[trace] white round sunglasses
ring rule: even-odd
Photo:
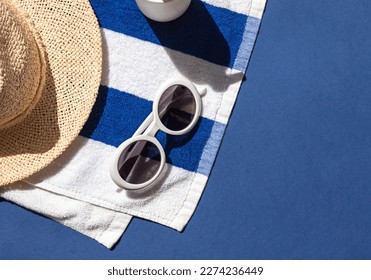
[[[201,96],[206,93],[206,88],[200,93],[192,82],[184,78],[176,78],[166,82],[160,86],[155,96],[152,112],[139,127],[132,137],[122,143],[115,152],[110,165],[110,174],[112,179],[118,186],[127,190],[138,190],[144,188],[153,184],[159,177],[164,168],[166,158],[164,150],[162,146],[155,136],[159,130],[172,135],[181,135],[189,132],[196,124],[200,116],[202,107]]]

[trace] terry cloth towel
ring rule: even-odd
[[[33,186],[23,182],[18,182],[5,187],[0,188],[0,195],[5,199],[13,202],[56,221],[96,240],[108,248],[112,248],[125,230],[132,217],[126,214],[101,207],[85,202],[47,191]]]
[[[104,65],[102,81],[97,101],[89,119],[78,138],[64,154],[43,171],[28,179],[27,198],[20,199],[22,192],[12,190],[3,192],[2,196],[23,206],[39,212],[94,238],[95,233],[85,231],[73,222],[52,215],[53,207],[36,208],[32,199],[43,192],[47,192],[43,199],[64,198],[69,199],[108,211],[128,214],[119,218],[112,224],[125,220],[126,224],[120,227],[114,226],[109,229],[112,243],[122,234],[132,215],[157,222],[180,231],[185,227],[194,212],[206,184],[241,84],[257,35],[265,5],[265,0],[192,0],[190,7],[183,16],[173,22],[163,23],[154,22],[144,17],[133,1],[111,0],[90,0],[97,15],[102,30],[104,53]],[[195,83],[199,89],[207,89],[207,95],[202,97],[203,109],[199,124],[189,134],[181,136],[171,136],[161,132],[156,136],[164,148],[167,155],[166,175],[155,187],[143,192],[128,192],[117,187],[109,177],[108,166],[116,147],[131,136],[150,112],[154,95],[160,84],[174,76],[184,76]],[[77,213],[86,224],[91,215],[85,212]],[[112,234],[112,230],[116,230],[119,234]],[[109,223],[104,222],[106,229]]]

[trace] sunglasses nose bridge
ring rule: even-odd
[[[146,136],[154,137],[160,129],[160,128],[157,124],[155,120],[154,119],[151,123],[143,133],[143,135],[148,135]]]

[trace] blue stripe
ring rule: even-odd
[[[117,147],[124,141],[132,136],[135,131],[152,110],[152,102],[118,90],[101,86],[99,92],[98,97],[89,118],[79,135]],[[156,137],[163,146],[168,157],[167,162],[190,171],[196,172],[205,146],[209,138],[215,122],[206,118],[200,118],[198,125],[188,134],[180,136],[171,136],[159,131]]]
[[[246,26],[241,45],[234,64],[233,68],[242,72],[245,72],[251,56],[255,43],[259,29],[261,21],[262,20],[257,18],[251,17],[249,17],[246,22]]]
[[[213,165],[223,137],[226,127],[226,125],[218,122],[215,122],[210,137],[207,142],[200,160],[199,165],[197,172],[206,176],[209,176],[210,173]]]
[[[112,0],[108,1],[94,0],[90,0],[98,19],[101,27],[131,36],[146,41],[201,58],[214,63],[232,68],[235,62],[242,39],[244,33],[247,16],[226,9],[213,6],[198,0],[193,0],[189,8],[184,15],[170,23],[161,23],[150,20],[144,17],[139,10],[133,0]]]

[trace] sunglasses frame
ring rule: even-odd
[[[137,190],[142,189],[151,185],[155,182],[163,171],[166,160],[166,156],[163,148],[159,141],[155,137],[155,136],[159,130],[171,135],[182,135],[188,133],[197,123],[201,114],[202,105],[201,96],[205,94],[206,90],[200,93],[192,82],[185,78],[179,77],[168,80],[162,84],[157,91],[153,102],[152,111],[133,135],[133,136],[125,141],[116,149],[109,167],[110,175],[115,184],[124,189],[129,190]],[[118,165],[122,152],[130,145],[138,141],[148,141],[156,146],[160,154],[161,159],[159,168],[155,175],[152,178],[145,182],[140,184],[133,184],[126,181],[120,176]],[[162,96],[169,87],[179,85],[184,86],[189,89],[193,96],[195,101],[195,111],[193,119],[188,126],[181,130],[177,131],[171,130],[164,125],[161,121],[159,113],[159,103]]]

